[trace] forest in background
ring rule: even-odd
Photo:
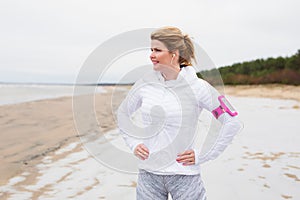
[[[258,59],[251,61],[236,63],[230,66],[226,66],[215,69],[203,71],[197,73],[198,77],[202,78],[214,85],[219,83],[215,82],[220,79],[217,76],[221,75],[223,80],[224,84],[232,85],[247,84],[275,84],[273,83],[281,84],[300,85],[300,49],[295,54],[289,57],[281,57],[274,58]]]

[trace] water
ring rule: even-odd
[[[29,84],[31,85],[23,84],[25,85],[19,84],[0,84],[0,105],[16,104],[19,103],[37,100],[45,99],[56,98],[64,96],[72,96],[74,87],[73,85],[51,85]],[[96,93],[101,93],[105,92],[105,89],[101,86],[97,86],[96,91]],[[83,86],[86,87],[96,87],[94,86]]]

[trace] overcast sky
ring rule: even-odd
[[[237,62],[252,60],[258,58],[263,58],[281,56],[290,56],[300,49],[300,11],[300,0],[197,0],[173,1],[153,0],[149,1],[133,0],[129,1],[73,0],[0,0],[0,32],[1,36],[0,53],[0,82],[73,82],[77,75],[83,63],[93,50],[103,42],[115,35],[131,30],[143,28],[155,28],[168,25],[177,26],[194,38],[201,46],[217,66],[230,65]],[[111,70],[110,75],[112,81],[118,72],[118,68]],[[146,53],[144,64],[150,63]]]

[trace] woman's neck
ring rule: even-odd
[[[177,67],[175,68],[171,68],[167,70],[165,70],[162,72],[161,73],[164,78],[166,81],[171,80],[176,80],[180,71],[180,67],[178,65],[178,69]]]

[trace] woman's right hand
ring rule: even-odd
[[[134,150],[134,155],[138,157],[139,159],[144,160],[148,158],[149,156],[149,150],[142,142],[141,144],[137,145],[135,149]]]

